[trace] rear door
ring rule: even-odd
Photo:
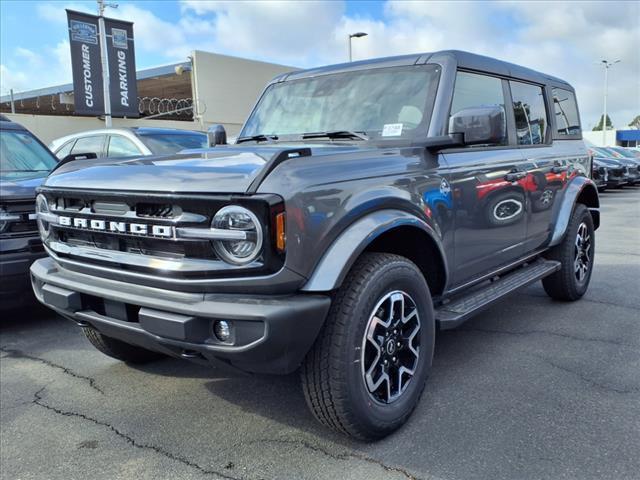
[[[508,127],[501,142],[494,145],[473,146],[445,151],[444,156],[450,170],[450,180],[454,203],[455,218],[453,283],[459,285],[507,264],[522,256],[526,230],[526,203],[524,189],[521,184],[526,178],[522,154],[508,134],[514,130]],[[507,81],[497,77],[478,73],[461,71],[457,74],[451,110],[453,114],[465,108],[496,105],[505,109],[507,125],[512,125],[513,117],[507,109],[509,95]]]
[[[551,96],[551,89],[540,85],[510,80],[510,88],[514,113],[517,142],[524,159],[527,176],[523,182],[524,191],[527,199],[528,211],[525,253],[532,252],[545,246],[550,236],[553,224],[554,205],[564,192],[574,164],[575,142],[553,142],[551,112],[557,110],[562,118],[556,117],[555,125],[560,135],[570,136],[576,134],[576,121],[579,129],[579,122],[575,108],[575,97],[568,98],[568,91],[558,96],[556,102]]]

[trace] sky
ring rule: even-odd
[[[134,21],[137,69],[141,69],[185,60],[191,51],[195,49],[300,67],[311,67],[347,61],[347,34],[364,30],[369,36],[353,40],[353,60],[446,49],[458,49],[491,56],[519,64],[565,79],[576,88],[584,129],[590,129],[598,122],[603,110],[604,75],[601,60],[621,60],[610,69],[608,111],[615,127],[624,128],[640,111],[640,1],[552,1],[475,2],[403,1],[208,1],[196,0],[132,1],[110,0],[118,4],[118,8],[107,8],[106,16]],[[71,82],[70,56],[65,8],[96,13],[96,1],[68,1],[0,0],[0,93],[5,96],[11,88],[16,92]]]

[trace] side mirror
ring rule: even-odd
[[[462,134],[464,145],[493,144],[502,144],[506,136],[506,119],[504,109],[500,106],[482,106],[463,109],[451,116],[449,124],[449,134]]]
[[[227,137],[225,128],[219,124],[210,126],[207,131],[208,141],[210,147],[214,147],[217,145],[223,145],[227,144]]]

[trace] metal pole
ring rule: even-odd
[[[105,28],[105,23],[103,15],[105,6],[104,4],[104,0],[97,0],[98,5],[100,45],[103,83],[105,118],[105,128],[112,128],[111,106],[110,97],[110,81],[107,57],[107,40]]]
[[[608,79],[608,73],[609,65],[607,61],[604,64],[605,69],[604,76],[604,101],[602,131],[602,146],[606,148],[606,139],[607,117],[607,101]]]
[[[15,106],[13,89],[10,89],[10,94],[11,112],[13,114],[15,114]]]
[[[352,62],[352,35],[349,34],[348,37],[348,52],[349,62]]]

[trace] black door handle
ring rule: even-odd
[[[504,177],[506,181],[513,182],[526,178],[527,172],[523,171],[512,171],[508,173]]]

